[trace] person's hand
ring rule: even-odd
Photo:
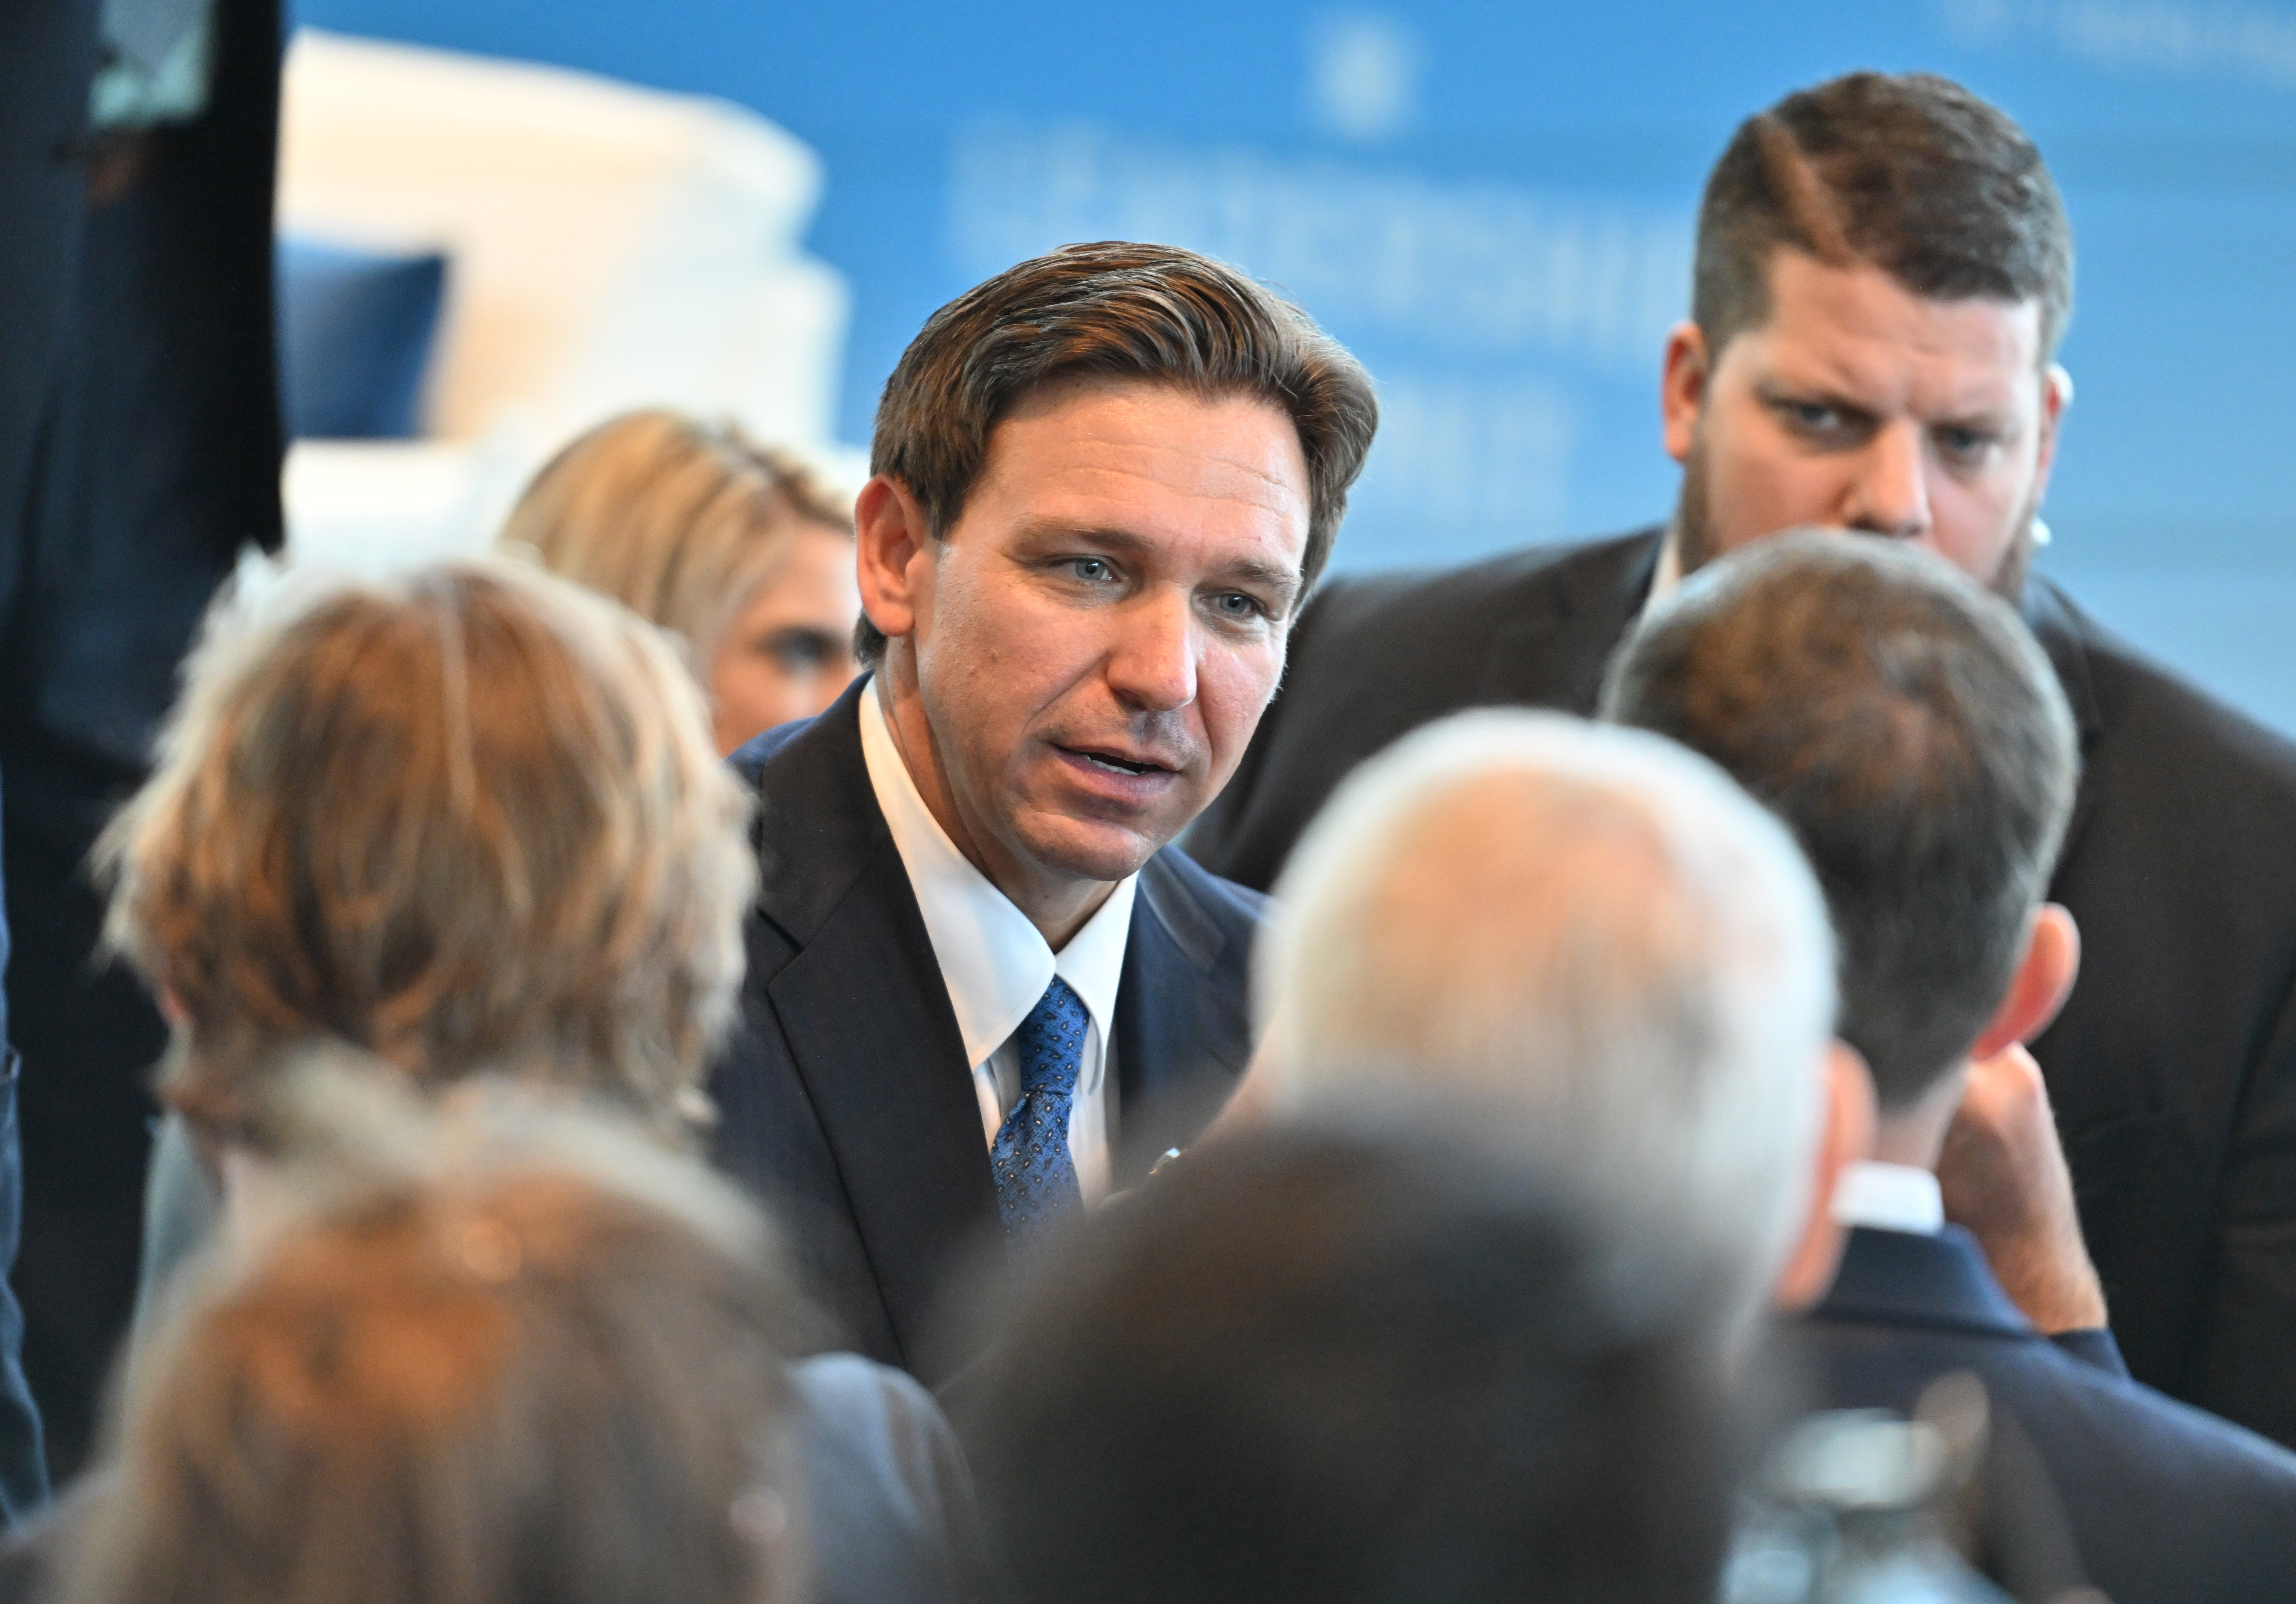
[[[1948,1218],[1974,1234],[2005,1290],[2044,1334],[2104,1327],[2108,1318],[2101,1282],[2085,1248],[2074,1202],[2071,1183],[2040,1068],[2021,1043],[1973,1065],[1937,1166]]]

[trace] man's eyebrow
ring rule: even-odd
[[[1800,384],[1773,377],[1758,381],[1755,386],[1758,398],[1767,405],[1812,403],[1827,406],[1841,412],[1871,416],[1871,408],[1854,398],[1833,389],[1823,383]]]
[[[1254,560],[1243,560],[1229,565],[1222,570],[1224,575],[1243,582],[1264,585],[1287,600],[1300,589],[1300,578],[1299,573]]]
[[[1822,383],[1802,386],[1774,377],[1757,381],[1754,387],[1758,398],[1765,406],[1809,403],[1824,405],[1853,417],[1872,418],[1872,409],[1856,399],[1835,391]],[[1924,419],[1924,427],[1971,427],[2002,432],[2013,426],[2013,406],[1982,403],[1951,417]]]
[[[1033,520],[1022,524],[1017,533],[1021,538],[1029,541],[1074,539],[1118,554],[1136,556],[1154,552],[1159,543],[1135,531],[1103,526],[1071,524],[1054,520]],[[1288,600],[1301,585],[1299,572],[1247,557],[1226,565],[1218,571],[1223,577],[1242,583],[1253,583],[1269,586]]]
[[[1072,523],[1053,519],[1034,519],[1024,521],[1015,532],[1020,538],[1031,541],[1067,539],[1083,541],[1102,548],[1133,555],[1151,550],[1155,543],[1132,531],[1112,527]]]

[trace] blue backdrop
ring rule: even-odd
[[[1381,379],[1388,420],[1338,553],[1344,567],[1426,562],[1653,520],[1671,504],[1676,471],[1659,448],[1655,392],[1660,337],[1686,304],[1689,220],[1705,170],[1738,119],[1791,88],[1855,66],[1933,69],[1958,78],[2017,115],[2043,146],[2069,201],[2079,241],[2078,308],[2063,356],[2079,385],[2048,510],[2058,540],[2043,560],[2108,620],[2284,729],[2296,726],[2296,522],[2287,483],[2296,431],[2296,6],[2185,0],[1919,0],[1890,8],[1778,0],[1759,11],[1661,0],[1599,8],[1437,1],[1372,11],[1269,0],[1092,7],[1071,4],[767,5],[697,0],[301,0],[298,20],[326,28],[563,64],[746,102],[808,139],[825,158],[829,190],[810,247],[849,275],[856,295],[840,429],[863,442],[879,384],[925,314],[968,284],[1021,257],[1067,240],[1128,235],[1196,244],[1288,288]]]

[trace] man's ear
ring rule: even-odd
[[[1833,1284],[1847,1232],[1833,1218],[1833,1201],[1841,1176],[1849,1166],[1871,1156],[1876,1133],[1877,1101],[1871,1076],[1861,1054],[1838,1039],[1828,1046],[1822,1063],[1825,1105],[1803,1232],[1774,1284],[1774,1303],[1785,1313],[1799,1313],[1816,1305]]]
[[[1661,383],[1661,407],[1665,450],[1677,463],[1685,460],[1692,447],[1710,377],[1710,355],[1704,332],[1695,323],[1685,319],[1670,331],[1665,349]]]
[[[2070,372],[2061,364],[2053,363],[2043,372],[2039,434],[2034,495],[2037,507],[2047,487],[2064,412],[2070,407],[2075,389]]]
[[[2053,1021],[2072,987],[2079,972],[2081,938],[2070,912],[2058,904],[2046,904],[2035,911],[2029,926],[2025,949],[1994,1016],[1970,1051],[1972,1060],[1987,1060],[2014,1043],[2031,1042]]]
[[[888,475],[873,476],[858,495],[855,509],[857,580],[865,616],[888,638],[908,636],[915,626],[918,607],[919,560],[930,561],[931,538],[924,512],[905,483]]]

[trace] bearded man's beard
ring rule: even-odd
[[[1685,578],[1722,553],[1717,549],[1710,521],[1710,487],[1706,443],[1702,431],[1696,433],[1684,459],[1682,478],[1671,528],[1683,575]],[[1988,588],[2021,611],[2036,545],[2034,526],[2040,497],[2037,487],[2014,520],[2013,536],[1993,575],[1983,580]]]
[[[1718,554],[1714,549],[1710,523],[1710,494],[1707,446],[1702,428],[1696,430],[1684,462],[1677,507],[1671,528],[1682,576],[1685,577],[1697,571]]]

